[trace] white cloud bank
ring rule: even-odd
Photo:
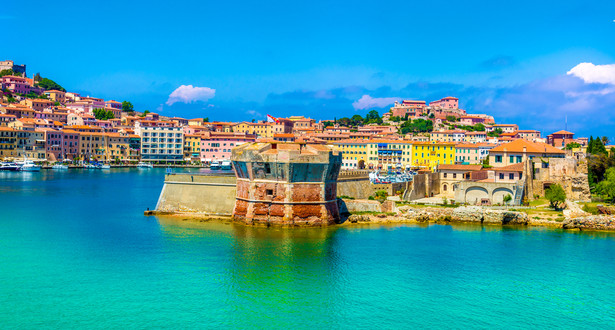
[[[191,103],[197,101],[207,101],[215,96],[215,90],[208,87],[196,87],[192,85],[182,85],[179,87],[170,94],[166,104],[170,106],[174,104],[179,102],[184,103]]]
[[[592,63],[580,63],[570,70],[566,74],[575,76],[581,79],[586,83],[590,83],[611,84],[615,85],[615,64],[599,65],[595,65]]]
[[[371,108],[382,108],[388,105],[392,104],[397,101],[401,99],[396,97],[382,98],[373,98],[368,95],[364,95],[358,100],[352,103],[354,110],[361,110]]]

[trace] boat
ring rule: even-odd
[[[232,166],[231,161],[227,160],[223,160],[221,164],[221,170],[232,170]]]
[[[62,164],[56,164],[52,166],[52,169],[57,170],[65,170],[69,168],[68,165]]]
[[[111,168],[110,165],[102,164],[100,164],[99,167],[101,169],[109,169]]]
[[[83,165],[84,169],[96,169],[99,168],[95,165],[90,163],[86,163]]]
[[[42,169],[41,168],[40,166],[35,164],[33,161],[26,159],[25,158],[23,165],[21,166],[19,170],[25,172],[38,172]]]
[[[1,163],[0,164],[0,170],[13,171],[18,171],[20,168],[20,166],[15,163],[7,162],[3,162]]]
[[[137,168],[149,169],[154,167],[153,166],[151,163],[144,162],[140,162],[137,164]]]
[[[210,166],[210,170],[220,170],[221,168],[220,162],[214,160],[214,161],[211,162]]]

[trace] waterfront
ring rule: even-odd
[[[247,227],[220,222],[204,223],[142,216],[144,209],[154,207],[163,182],[164,170],[113,169],[109,171],[76,170],[29,173],[0,172],[0,263],[0,322],[4,328],[63,327],[266,327],[387,327],[546,327],[554,325],[579,328],[606,328],[615,323],[615,284],[612,280],[615,269],[615,234],[566,232],[543,228],[517,228],[460,225],[398,226],[358,226],[338,228],[272,229]]]

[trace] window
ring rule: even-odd
[[[500,173],[499,176],[500,179],[504,179],[504,174],[502,173]]]
[[[444,173],[443,176],[445,178],[447,178],[447,173]]]
[[[522,156],[517,156],[517,163],[518,163],[522,162]]]
[[[513,156],[508,157],[510,158],[509,162],[512,163],[514,163],[514,158],[516,157]]]
[[[502,161],[502,156],[500,155],[496,155],[495,158],[495,162],[497,163],[501,163]]]
[[[453,178],[456,178],[456,173],[453,173]]]
[[[509,176],[509,180],[514,180],[514,173],[510,173]]]

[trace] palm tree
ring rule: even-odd
[[[605,146],[609,144],[610,142],[609,138],[606,136],[604,136],[601,138],[602,142]]]

